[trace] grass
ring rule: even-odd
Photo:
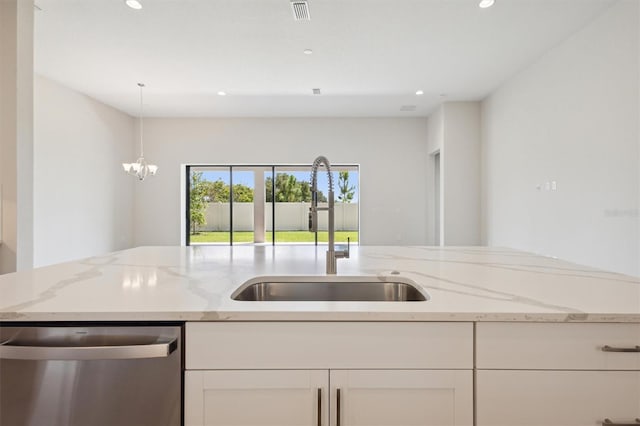
[[[312,243],[315,241],[313,233],[306,231],[276,231],[276,243]],[[229,243],[230,239],[230,233],[221,231],[219,232],[207,232],[203,231],[190,235],[190,243]],[[233,233],[233,239],[234,243],[253,243],[255,234],[251,231],[237,231]],[[358,231],[335,231],[335,241],[341,243],[346,243],[348,236],[352,242],[358,242]],[[327,242],[328,238],[328,232],[319,231],[318,236],[318,242]],[[265,238],[266,242],[272,242],[272,232],[266,232]]]

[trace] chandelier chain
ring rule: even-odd
[[[143,87],[146,86],[142,83],[137,83],[140,88],[140,114],[139,118],[140,136],[140,156],[144,158],[143,141]]]

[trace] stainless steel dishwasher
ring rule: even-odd
[[[0,327],[0,426],[180,426],[182,413],[182,391],[181,326],[93,326],[5,326]]]

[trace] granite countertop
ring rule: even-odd
[[[246,246],[141,247],[76,261],[0,276],[0,321],[203,321],[264,320],[272,321],[309,320],[328,321],[535,321],[562,322],[640,322],[640,278],[595,269],[511,249],[479,247],[408,247],[368,246],[352,247],[351,259],[338,259],[338,275],[388,275],[395,271],[421,285],[432,298],[426,302],[243,302],[230,300],[231,293],[248,279],[263,275],[324,275],[326,247],[300,246]]]

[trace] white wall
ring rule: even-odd
[[[442,212],[444,203],[443,204],[442,179],[437,180],[435,174],[437,171],[435,167],[435,154],[440,153],[441,159],[444,135],[443,107],[441,106],[428,117],[427,143],[429,171],[427,175],[427,188],[428,212],[427,216],[428,230],[428,236],[427,243],[430,245],[441,245],[443,238],[443,229],[440,225],[443,216]],[[440,186],[439,190],[436,189],[435,185]],[[439,200],[434,199],[437,195]],[[442,171],[440,166],[440,172]]]
[[[360,163],[360,187],[361,243],[366,244],[425,244],[427,231],[426,210],[427,146],[426,142],[427,120],[423,119],[209,119],[158,119],[145,119],[145,156],[160,167],[158,175],[136,186],[136,245],[163,245],[180,244],[180,191],[180,164],[195,163],[205,164],[246,163],[253,164],[274,163],[311,164],[317,155],[324,155],[333,163]]]
[[[133,192],[135,184],[139,184],[135,178],[124,173],[120,163],[134,161],[134,119],[127,115],[86,96],[38,75],[35,79],[34,142],[34,247],[35,265],[40,266],[104,253],[131,247],[133,238]]]
[[[0,247],[0,274],[31,268],[33,264],[33,82],[33,2],[26,0],[1,0],[0,5],[0,184],[2,201],[0,214],[2,243]]]
[[[479,245],[481,237],[480,210],[480,183],[481,179],[480,168],[480,102],[448,102],[443,105],[443,145],[441,153],[442,199],[442,212],[441,216],[443,231],[441,242],[446,246],[467,245]]]
[[[549,52],[486,99],[482,106],[484,204],[483,208],[484,240],[488,245],[514,247],[623,273],[640,274],[639,221],[640,166],[639,111],[639,67],[638,3],[634,0],[621,0],[589,25]],[[557,191],[546,190],[546,182],[557,181]]]
[[[439,204],[434,197],[438,192],[435,188],[434,167],[430,167],[429,178],[429,244],[435,244],[438,240],[441,245],[479,245],[481,233],[480,225],[480,134],[480,102],[445,102],[429,118],[429,131],[427,137],[429,164],[433,165],[435,152],[440,152],[440,179]],[[437,208],[439,212],[440,228],[436,227]]]

